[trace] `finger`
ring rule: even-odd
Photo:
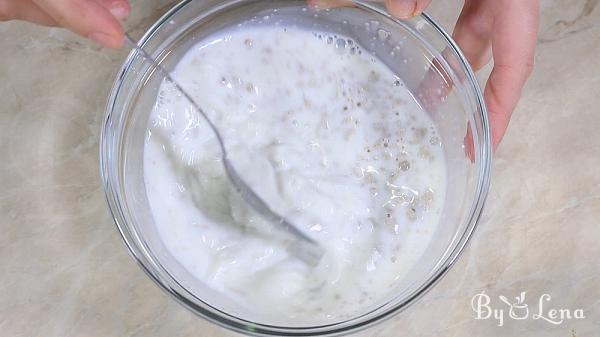
[[[493,1],[467,0],[458,19],[453,33],[453,37],[460,47],[474,70],[479,70],[489,62],[492,56],[491,43],[491,38],[494,18],[493,15]]]
[[[47,26],[55,26],[59,24],[30,0],[8,1],[0,0],[0,6],[2,9],[0,13],[4,13],[0,17],[0,21],[4,21],[16,19],[19,20],[23,20]]]
[[[109,11],[115,18],[121,20],[126,18],[129,16],[131,8],[129,2],[126,0],[96,0],[99,4]]]
[[[430,4],[431,0],[386,0],[386,6],[389,12],[393,15],[399,18],[410,18],[421,14]]]
[[[385,2],[388,10],[391,14],[399,18],[410,18],[421,14],[430,4],[431,0],[375,0],[378,2]],[[318,8],[324,9],[342,7],[353,7],[354,5],[353,1],[349,0],[308,0],[309,5]]]
[[[82,36],[89,38],[106,47],[113,48],[118,48],[123,45],[124,34],[123,30],[118,20],[111,14],[109,10],[94,0],[34,0],[32,1],[51,16],[56,22],[65,27]]]
[[[496,15],[493,26],[492,43],[494,66],[484,92],[484,96],[488,109],[492,130],[492,138],[494,149],[496,149],[508,126],[512,113],[516,106],[521,95],[522,90],[533,68],[535,47],[537,38],[539,15],[539,4],[537,0],[507,0],[503,1],[494,1]]]

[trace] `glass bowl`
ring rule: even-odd
[[[143,169],[144,144],[148,120],[164,77],[133,50],[119,72],[109,96],[100,144],[100,160],[102,181],[110,210],[128,249],[145,272],[163,289],[187,308],[208,320],[235,331],[258,336],[283,336],[336,335],[353,332],[381,321],[403,310],[425,293],[448,271],[464,248],[477,224],[488,191],[491,156],[490,132],[486,111],[478,84],[466,59],[447,33],[426,14],[407,20],[393,19],[381,5],[357,0],[355,6],[321,11],[307,7],[296,15],[307,24],[351,37],[365,49],[374,54],[401,78],[414,98],[434,122],[442,142],[447,170],[446,196],[440,222],[425,252],[405,278],[398,280],[392,294],[377,306],[348,319],[316,324],[283,324],[258,318],[250,311],[245,310],[196,279],[171,256],[158,235],[146,194]],[[306,6],[305,1],[258,1],[254,0],[198,1],[186,0],[178,4],[153,25],[138,43],[157,59],[164,68],[172,70],[188,49],[203,37],[249,18]]]

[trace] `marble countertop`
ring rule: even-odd
[[[13,22],[0,24],[0,174],[0,336],[170,336],[230,336],[235,335],[197,317],[178,305],[150,281],[130,258],[109,215],[99,181],[98,162],[98,139],[105,101],[114,76],[127,51],[104,51],[66,31]],[[456,265],[436,287],[412,307],[392,319],[358,335],[363,336],[596,336],[600,328],[600,115],[600,21],[600,0],[542,0],[542,19],[535,68],[504,141],[494,160],[491,192],[478,230]],[[127,21],[128,28],[138,35],[171,6],[173,1],[133,0],[134,15]],[[430,12],[450,30],[461,2],[434,0]],[[483,291],[490,299],[489,307],[504,319],[476,319],[472,298]],[[513,317],[524,313],[515,298],[526,292],[522,303],[529,305],[530,315],[524,320],[513,319],[499,295],[514,304]],[[568,309],[572,317],[559,324],[548,322],[551,309]],[[534,319],[541,297],[543,318]],[[585,318],[573,318],[578,308]]]

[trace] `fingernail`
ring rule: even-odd
[[[125,19],[129,14],[129,8],[121,3],[117,2],[112,5],[109,11],[116,18],[120,20],[121,19]]]
[[[88,36],[88,38],[97,43],[105,47],[110,47],[114,45],[115,43],[115,37],[108,34],[97,32],[98,33],[93,33]]]

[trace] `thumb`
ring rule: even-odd
[[[410,18],[421,14],[430,4],[431,0],[376,0],[375,1],[385,3],[388,10],[393,16],[400,18]],[[353,0],[308,0],[309,5],[321,8],[353,7]]]
[[[386,0],[386,6],[391,14],[399,18],[410,18],[421,14],[430,4],[431,0]]]
[[[124,37],[124,32],[120,23],[111,12],[111,9],[106,7],[106,5],[95,0],[32,0],[59,24],[72,31],[84,37],[89,38],[106,47],[113,48],[118,48],[122,46]],[[112,2],[117,7],[123,8],[123,3],[128,6],[126,0],[120,0]]]

